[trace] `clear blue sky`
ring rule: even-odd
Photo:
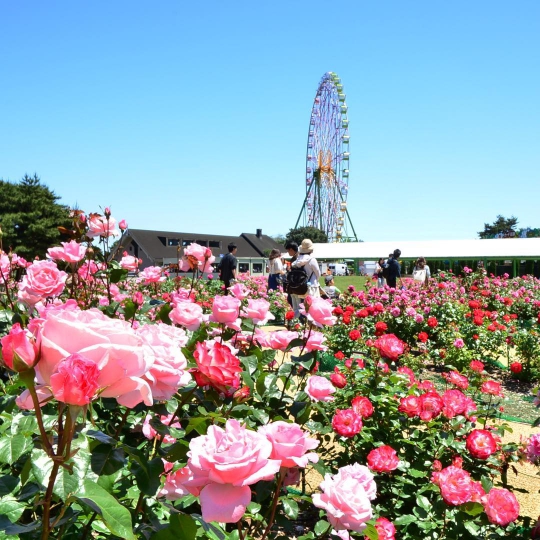
[[[471,238],[498,214],[518,216],[520,226],[540,227],[540,4],[537,0],[413,1],[355,2],[301,1],[157,1],[0,1],[0,179],[15,181],[34,172],[67,203],[93,212],[108,205],[118,219],[125,218],[131,227],[234,235],[260,228],[267,234],[285,233],[295,224],[305,193],[305,150],[311,108],[320,78],[329,70],[341,76],[348,99],[351,143],[349,209],[358,236],[367,241]]]

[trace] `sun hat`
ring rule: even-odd
[[[301,244],[299,248],[299,253],[304,254],[308,254],[313,252],[313,245],[312,241],[308,239],[304,239]]]
[[[326,275],[324,279],[325,279],[325,282],[327,285],[334,279],[332,275]]]

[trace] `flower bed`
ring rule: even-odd
[[[225,297],[220,282],[201,277],[212,272],[213,257],[209,249],[193,244],[185,249],[180,268],[191,276],[169,280],[160,267],[146,268],[134,280],[127,277],[140,263],[126,253],[117,263],[109,249],[109,241],[121,228],[106,209],[104,215],[74,213],[70,241],[49,250],[49,259],[28,263],[13,253],[0,253],[0,325],[3,396],[0,401],[0,536],[7,538],[202,538],[241,540],[291,535],[301,514],[311,518],[301,537],[433,538],[516,537],[529,522],[519,517],[519,506],[508,484],[508,470],[520,460],[535,461],[540,453],[538,437],[522,444],[500,442],[507,427],[494,423],[501,389],[482,369],[499,346],[515,346],[522,368],[512,370],[516,376],[536,377],[537,280],[507,280],[469,274],[462,279],[441,275],[428,289],[351,291],[334,306],[322,299],[306,297],[304,325],[291,319],[282,293],[267,293],[265,280],[243,276]],[[445,371],[447,387],[439,391],[420,374],[424,363],[434,363]],[[302,489],[303,475],[313,467],[324,479],[313,494]],[[316,373],[321,354],[330,352],[338,362],[330,377]],[[288,328],[266,332],[261,327],[281,317]]]

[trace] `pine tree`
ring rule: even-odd
[[[48,247],[60,242],[61,236],[58,230],[59,226],[69,226],[69,207],[57,203],[61,198],[41,182],[35,173],[33,177],[26,175],[17,183],[0,180],[0,226],[3,232],[2,241],[3,250],[7,252],[11,249],[19,255],[29,260],[37,256],[43,258]]]

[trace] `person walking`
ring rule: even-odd
[[[313,256],[313,242],[309,239],[304,239],[298,249],[299,254],[297,259],[291,263],[291,268],[299,268],[303,267],[307,275],[308,281],[308,290],[306,294],[301,295],[291,294],[292,306],[296,317],[300,317],[300,303],[308,294],[313,297],[320,297],[320,283],[319,285],[320,271],[317,260]]]
[[[383,266],[385,265],[384,258],[380,258],[376,263],[375,271],[374,272],[373,277],[376,278],[377,282],[377,287],[380,288],[384,288],[386,281],[383,275]]]
[[[231,242],[228,246],[228,252],[222,259],[220,265],[220,279],[224,282],[225,286],[225,294],[228,295],[228,290],[232,283],[236,278],[237,260],[235,256],[237,251],[237,245]]]
[[[387,262],[388,266],[388,276],[386,279],[388,286],[392,288],[396,288],[397,278],[399,278],[402,289],[404,286],[401,277],[401,266],[398,260],[401,255],[401,250],[397,249],[393,252],[392,257],[389,257]]]
[[[284,272],[283,265],[281,258],[281,253],[279,249],[273,248],[269,256],[268,270],[269,274],[268,279],[268,290],[277,290],[281,282],[281,279]]]
[[[413,280],[422,284],[422,286],[427,286],[429,278],[431,277],[430,270],[424,257],[419,257],[416,262],[413,271]]]

